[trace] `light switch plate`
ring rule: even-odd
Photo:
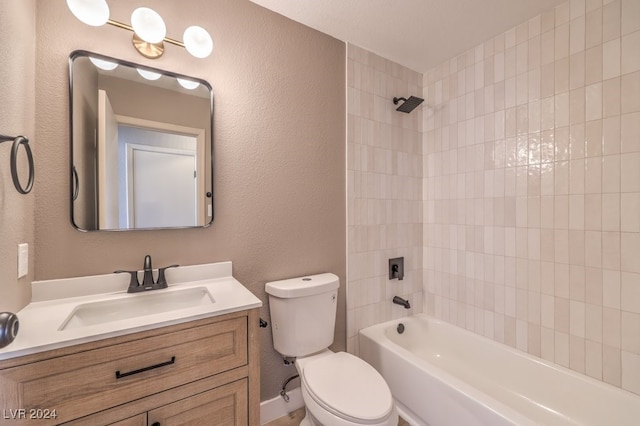
[[[28,274],[29,256],[28,243],[23,243],[18,245],[18,278],[22,278]]]

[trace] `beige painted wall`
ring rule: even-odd
[[[0,92],[0,134],[12,136],[23,135],[28,138],[34,154],[38,155],[38,144],[34,126],[35,108],[35,1],[0,1]],[[10,173],[10,162],[11,142],[3,142],[0,147],[0,312],[6,311],[15,312],[27,303],[31,296],[30,283],[34,275],[34,201],[36,189],[27,195],[21,195],[15,190]],[[30,259],[29,275],[17,280],[17,243],[29,243]],[[26,173],[26,169],[21,166],[21,172]]]
[[[37,139],[42,142],[37,154],[36,247],[37,253],[36,280],[109,273],[116,269],[141,268],[144,254],[152,255],[155,267],[175,263],[183,265],[233,260],[235,276],[265,303],[260,315],[269,320],[264,282],[325,271],[336,273],[344,284],[346,276],[345,253],[345,44],[243,0],[194,0],[178,2],[151,0],[144,3],[165,17],[170,37],[179,38],[187,25],[198,24],[208,29],[214,38],[214,54],[205,60],[192,59],[184,49],[169,45],[163,58],[153,61],[138,55],[131,46],[130,33],[108,26],[96,28],[84,25],[72,16],[63,0],[37,2]],[[214,88],[214,180],[215,221],[208,229],[100,233],[82,233],[72,227],[69,217],[69,147],[67,57],[74,49],[84,49],[208,80]],[[272,346],[270,329],[265,329],[262,338],[262,400],[277,395],[284,379],[295,373],[294,367],[285,367]],[[139,1],[109,1],[113,19],[126,21]],[[342,285],[335,348],[345,348],[345,293]]]

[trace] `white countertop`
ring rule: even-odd
[[[245,287],[232,276],[232,268],[231,262],[179,267],[165,271],[170,288],[131,294],[127,293],[129,274],[112,274],[96,276],[34,282],[32,302],[16,314],[19,321],[19,328],[15,341],[0,350],[0,360],[7,359],[121,335],[153,329],[194,320],[260,307],[263,303]],[[61,326],[80,304],[143,296],[153,293],[177,291],[191,287],[205,287],[214,300],[215,303],[142,316],[81,327],[61,330]]]

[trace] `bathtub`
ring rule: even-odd
[[[359,332],[359,356],[376,368],[386,380],[396,401],[400,415],[413,425],[451,426],[492,425],[595,425],[599,426],[640,425],[640,396],[631,393],[545,361],[424,314],[419,314],[366,328]],[[402,323],[405,331],[400,335],[396,329]]]

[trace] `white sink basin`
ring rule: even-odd
[[[147,293],[133,294],[117,299],[86,303],[78,305],[64,321],[58,330],[67,330],[149,315],[213,304],[215,300],[211,295],[206,287],[193,287],[180,290],[171,291],[163,290],[154,290]]]

